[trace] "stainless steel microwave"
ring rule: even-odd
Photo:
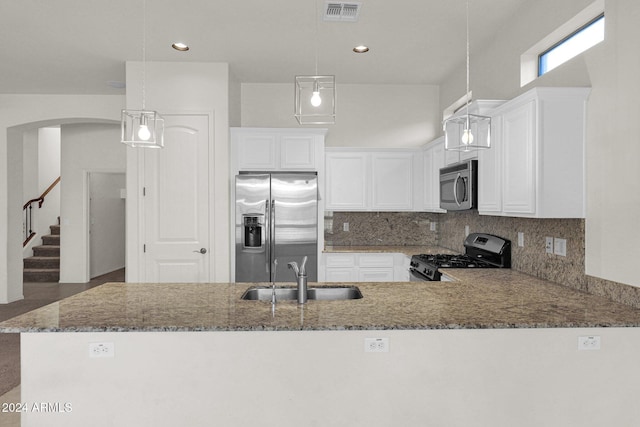
[[[440,208],[450,211],[473,209],[477,207],[477,160],[468,160],[463,162],[451,165],[440,169],[440,177],[439,181],[440,187]]]

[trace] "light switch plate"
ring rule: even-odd
[[[520,247],[524,247],[524,234],[523,232],[519,232],[517,233],[518,245]]]
[[[567,255],[566,248],[566,239],[554,238],[554,254],[561,256],[565,256]]]

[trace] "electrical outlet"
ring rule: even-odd
[[[546,237],[545,240],[545,252],[549,254],[552,254],[554,250],[554,241],[553,237]]]
[[[470,229],[468,225],[465,225],[465,230],[464,228],[465,232],[463,233],[465,233],[465,237],[467,237],[470,233]]]
[[[601,346],[600,336],[578,336],[578,350],[600,350]]]
[[[567,255],[566,248],[566,239],[554,238],[554,254],[561,256],[565,256]]]
[[[349,224],[350,223],[346,222],[344,223],[343,224],[343,231],[345,232],[349,232]]]
[[[524,233],[522,232],[518,232],[517,235],[518,246],[520,247],[524,247]]]
[[[436,222],[432,221],[431,223],[430,221],[430,231],[436,231]]]
[[[100,342],[98,343],[89,343],[89,356],[92,358],[114,358],[114,342]]]
[[[389,338],[365,338],[365,342],[364,352],[389,352]]]

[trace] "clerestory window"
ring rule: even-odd
[[[605,30],[605,19],[604,14],[602,14],[581,27],[546,50],[539,54],[538,61],[538,76],[541,76],[549,71],[566,62],[604,40]]]

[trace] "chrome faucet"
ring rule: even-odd
[[[307,301],[307,279],[306,268],[307,256],[304,256],[300,268],[296,262],[289,262],[288,267],[294,271],[296,277],[297,287],[297,295],[299,304],[305,304]]]

